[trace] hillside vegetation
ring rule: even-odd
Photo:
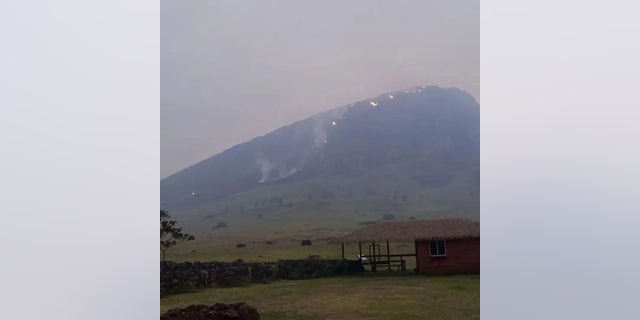
[[[161,181],[161,207],[169,211],[188,230],[201,239],[269,240],[307,238],[321,239],[353,230],[366,224],[385,219],[420,219],[454,217],[479,219],[479,106],[472,96],[458,89],[429,86],[382,94],[377,97],[337,108],[278,129],[269,134],[236,146],[166,178]]]

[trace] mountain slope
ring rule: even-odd
[[[355,220],[364,220],[391,213],[397,216],[416,216],[425,215],[479,217],[479,106],[471,95],[458,89],[430,86],[386,93],[371,99],[340,107],[278,129],[266,135],[236,146],[161,180],[161,208],[186,215],[195,214],[239,219],[248,213],[265,214],[290,211],[290,216],[295,216],[295,212],[333,212],[339,215],[356,216]]]

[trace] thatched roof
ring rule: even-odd
[[[393,240],[398,241],[420,240],[443,239],[455,239],[476,238],[480,238],[480,229],[479,222],[463,219],[438,219],[436,220],[416,220],[408,221],[380,222],[363,228],[338,238],[334,241],[341,242],[368,241]]]

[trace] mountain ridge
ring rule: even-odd
[[[361,197],[364,207],[375,200],[370,198],[372,194],[391,196],[384,179],[398,180],[393,185],[414,193],[411,198],[425,199],[425,204],[412,206],[407,212],[417,212],[439,201],[446,203],[443,208],[469,207],[463,215],[479,216],[479,115],[480,107],[473,96],[460,89],[434,86],[417,86],[409,90],[389,91],[371,98],[329,110],[279,128],[269,133],[237,145],[175,173],[161,180],[161,206],[165,209],[189,212],[189,208],[199,208],[205,211],[220,211],[226,199],[235,195],[252,194],[249,201],[257,211],[264,199],[279,198],[295,199],[296,206],[318,211],[327,210],[309,194],[333,203],[353,203],[355,198]],[[343,185],[349,185],[351,190],[344,190],[345,198],[328,196],[331,188],[338,189]],[[466,189],[473,199],[455,200]],[[409,196],[404,194],[404,203],[410,203]],[[392,205],[398,211],[402,211],[402,205]],[[449,195],[446,188],[457,190]],[[281,199],[278,207],[284,206]],[[319,186],[324,183],[332,186]]]

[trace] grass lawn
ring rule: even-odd
[[[426,276],[397,273],[368,273],[362,275],[315,279],[311,280],[282,280],[267,284],[255,284],[247,287],[233,288],[217,288],[201,290],[195,292],[173,295],[161,298],[161,314],[170,309],[195,304],[213,304],[217,302],[230,303],[243,301],[257,308],[264,320],[277,319],[439,319],[443,320],[456,319],[480,319],[480,275]]]
[[[300,239],[282,238],[273,240],[273,244],[267,244],[263,241],[246,241],[244,238],[230,238],[224,239],[202,239],[181,243],[168,251],[166,257],[168,261],[180,262],[189,261],[224,261],[229,262],[241,259],[246,262],[274,262],[280,259],[305,259],[312,255],[318,255],[324,259],[341,259],[341,244],[331,243],[325,240],[313,240],[313,246],[300,246]],[[414,242],[390,242],[390,253],[395,254],[405,253],[410,254],[415,253]],[[345,244],[345,258],[355,260],[358,253],[358,245],[353,243]],[[405,257],[407,269],[412,270],[415,266],[415,257]],[[367,255],[369,242],[362,244],[363,253]],[[245,243],[247,247],[239,248],[235,247],[237,243]],[[381,252],[386,254],[386,248],[383,242]]]

